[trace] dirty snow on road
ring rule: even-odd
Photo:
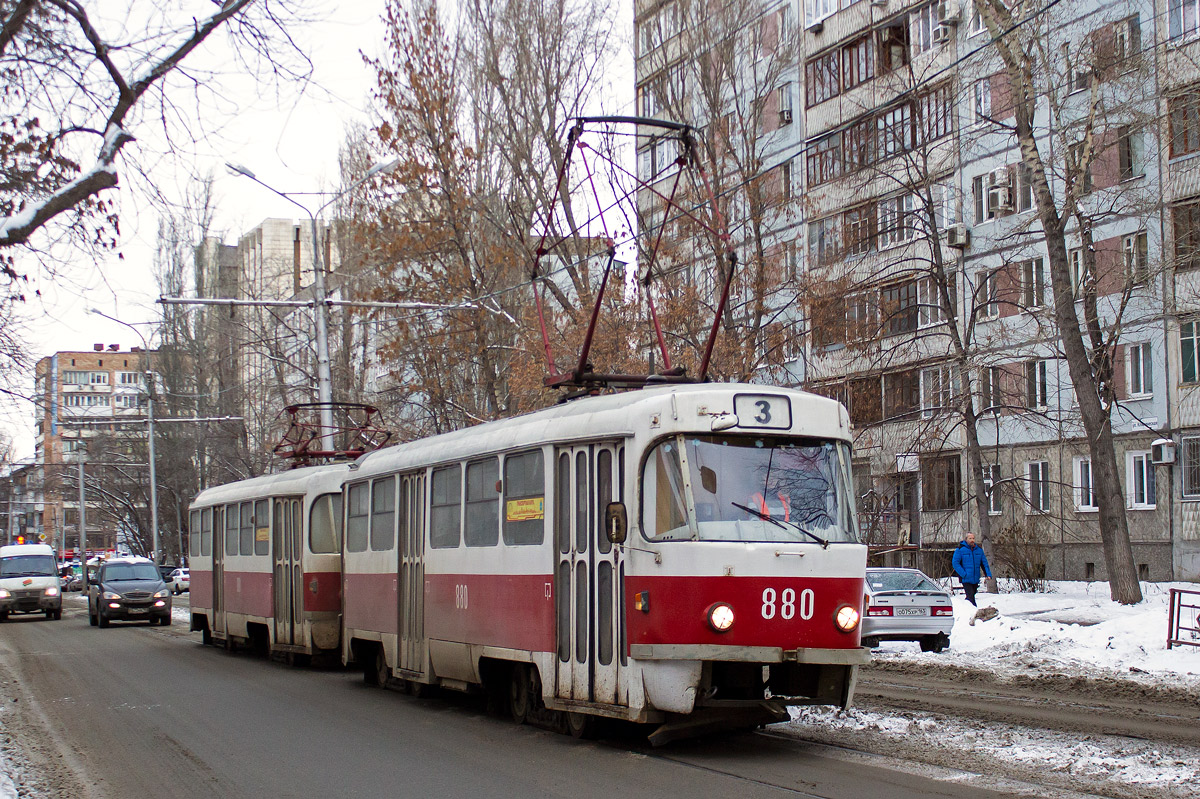
[[[1017,593],[1001,580],[1001,594],[979,594],[978,607],[995,607],[998,617],[970,624],[976,609],[959,596],[954,597],[955,617],[950,649],[940,654],[922,653],[916,643],[886,642],[872,654],[875,661],[949,666],[988,671],[1003,681],[1038,674],[1133,682],[1144,686],[1183,689],[1200,700],[1200,646],[1166,647],[1169,588],[1200,590],[1195,583],[1143,584],[1144,601],[1136,606],[1123,606],[1110,600],[1108,583],[1051,582],[1046,593]],[[940,753],[943,761],[960,757],[977,769],[989,759],[1017,764],[1029,771],[1069,775],[1092,782],[1109,782],[1120,793],[1136,796],[1154,790],[1185,795],[1200,778],[1200,752],[1186,747],[1165,746],[1114,736],[1081,736],[998,723],[986,723],[929,713],[882,714],[853,709],[844,713],[825,708],[797,709],[784,732],[802,737],[831,732],[854,732]]]

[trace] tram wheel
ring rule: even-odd
[[[526,666],[516,663],[511,670],[511,679],[509,687],[509,706],[513,721],[517,724],[524,724],[528,719],[532,706],[529,675]]]
[[[386,688],[390,677],[390,673],[386,661],[386,657],[382,645],[377,645],[375,649],[374,657],[364,666],[364,681],[373,686]]]
[[[592,737],[595,726],[595,717],[589,714],[580,713],[568,711],[566,715],[566,722],[567,730],[571,736],[577,739],[584,739]]]

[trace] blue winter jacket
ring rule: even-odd
[[[981,582],[980,571],[988,577],[992,576],[986,556],[982,547],[978,545],[972,547],[963,539],[953,556],[952,563],[954,569],[964,584],[977,584]]]

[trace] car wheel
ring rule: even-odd
[[[161,626],[170,626],[172,622],[172,618],[169,614],[160,618],[159,622]]]
[[[88,613],[88,620],[90,626],[97,626],[98,623],[97,618],[89,604]]]
[[[919,643],[922,652],[929,652],[940,653],[949,645],[949,638],[943,634],[922,637]]]
[[[62,612],[61,608],[54,611],[52,616],[53,620],[61,620],[62,616]]]
[[[7,611],[3,612],[0,612],[0,622],[7,621],[9,615]]]
[[[97,612],[97,616],[98,626],[101,628],[105,628],[109,627],[110,621],[108,617],[104,613],[102,610],[98,609]]]

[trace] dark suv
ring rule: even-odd
[[[89,624],[106,628],[111,620],[148,620],[150,624],[170,625],[172,609],[171,590],[162,579],[159,571],[150,559],[137,557],[112,558],[100,566],[95,579],[88,587],[88,602]]]

